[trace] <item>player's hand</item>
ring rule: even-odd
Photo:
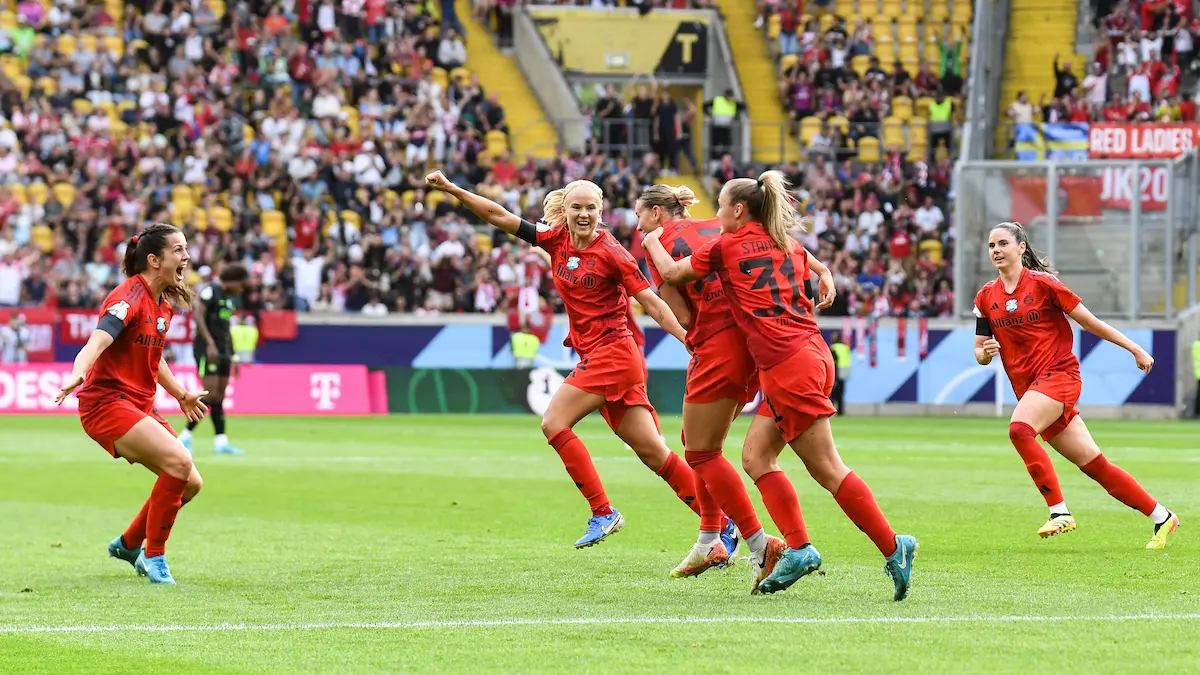
[[[441,191],[446,191],[452,187],[452,183],[448,180],[440,170],[435,170],[427,175],[425,179],[426,184],[429,188]]]
[[[1146,373],[1149,373],[1154,363],[1154,359],[1142,348],[1138,347],[1134,353],[1137,366],[1140,370]]]
[[[181,410],[189,422],[199,422],[204,418],[208,411],[208,406],[200,399],[210,393],[207,390],[198,392],[187,392],[184,397],[179,400]]]
[[[816,306],[820,309],[826,309],[832,305],[836,297],[836,290],[833,278],[831,274],[826,274],[819,277],[818,292],[819,304]]]
[[[81,375],[73,377],[60,391],[55,400],[55,405],[61,405],[66,398],[77,388],[84,383],[85,377]]]
[[[657,243],[661,237],[662,231],[661,227],[655,230],[654,230],[649,233],[645,234],[642,242],[643,246],[653,242]]]
[[[987,339],[983,344],[983,353],[989,360],[998,355],[1000,351],[1000,346],[997,340],[993,337]]]

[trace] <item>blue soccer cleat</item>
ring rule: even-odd
[[[190,432],[183,432],[178,438],[178,439],[190,455],[192,452],[192,436]]]
[[[908,593],[911,582],[911,575],[913,562],[917,554],[918,543],[914,536],[902,534],[896,536],[896,551],[886,559],[885,571],[895,584],[894,601],[904,600]]]
[[[245,455],[244,451],[229,444],[214,446],[214,454],[237,455]]]
[[[805,576],[819,569],[822,562],[821,556],[814,546],[810,544],[799,549],[786,549],[776,564],[773,571],[764,579],[760,582],[757,588],[759,592],[769,594],[784,591]]]
[[[151,583],[160,584],[168,584],[172,585],[176,584],[170,572],[164,555],[152,557],[146,557],[143,551],[138,557],[134,565],[139,575],[148,577]]]
[[[736,553],[741,541],[740,533],[732,520],[726,517],[726,525],[720,536],[720,540],[724,546],[728,556],[726,561],[716,566],[719,569],[734,565]]]
[[[119,535],[108,545],[108,552],[111,557],[125,561],[136,568],[136,562],[143,551],[141,547],[134,549],[126,548],[123,540],[123,536]]]
[[[592,546],[599,543],[609,536],[621,530],[624,526],[625,522],[620,512],[614,509],[612,514],[589,517],[586,533],[575,543],[575,548],[583,548]]]

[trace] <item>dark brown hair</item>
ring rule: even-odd
[[[169,224],[155,223],[144,229],[128,241],[122,265],[122,271],[128,277],[145,272],[149,268],[148,255],[163,256],[168,244],[168,237],[181,231]],[[193,300],[192,289],[186,285],[178,286],[171,284],[164,289],[163,297],[176,307],[190,307]]]
[[[224,265],[218,277],[221,282],[228,283],[245,283],[249,278],[249,272],[243,264],[234,262]]]
[[[1018,245],[1024,243],[1026,247],[1021,259],[1022,265],[1027,269],[1055,274],[1056,272],[1049,260],[1031,246],[1025,229],[1018,221],[1001,222],[995,227],[1004,229],[1012,235]]]

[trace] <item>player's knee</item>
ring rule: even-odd
[[[186,480],[191,476],[194,466],[192,458],[181,446],[178,451],[172,451],[168,456],[163,458],[159,465],[160,470],[170,475],[180,479]]]
[[[756,453],[743,452],[742,459],[742,468],[745,474],[751,478],[751,480],[756,480],[763,475],[771,471],[775,467],[775,463],[769,459]]]
[[[542,432],[547,439],[551,438],[567,427],[553,415],[548,414],[543,416],[541,423],[541,428]]]
[[[184,501],[190,501],[196,497],[203,487],[203,480],[197,472],[193,471],[189,477],[184,492]]]
[[[1011,441],[1015,443],[1035,438],[1036,434],[1035,430],[1028,424],[1024,422],[1014,422],[1009,423],[1009,436]]]

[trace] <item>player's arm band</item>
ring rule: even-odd
[[[537,226],[523,219],[522,219],[517,229],[516,236],[521,239],[535,246],[539,244],[536,236]]]
[[[97,329],[107,333],[115,340],[122,332],[125,327],[124,323],[114,315],[105,313],[97,325]]]
[[[991,337],[993,336],[989,321],[984,318],[977,317],[976,322],[976,336]]]

